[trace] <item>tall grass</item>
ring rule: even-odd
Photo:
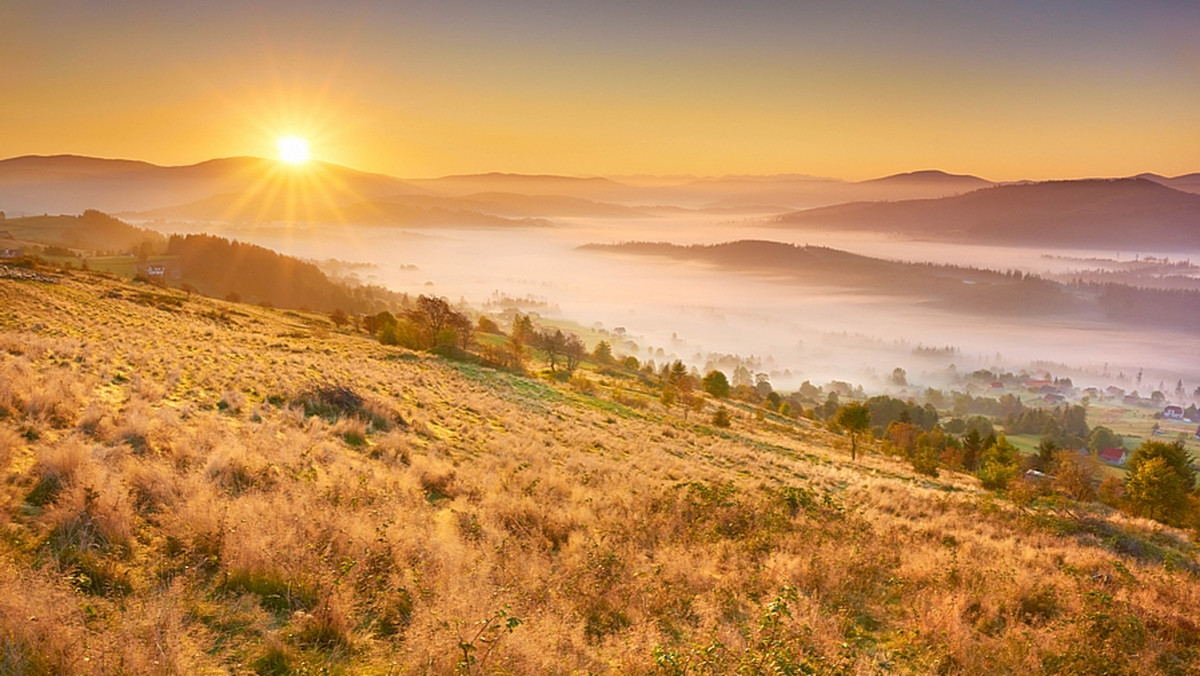
[[[1196,552],[1185,534],[1054,494],[1033,493],[1018,503],[980,490],[977,479],[950,471],[930,480],[899,460],[869,453],[853,464],[835,439],[814,428],[737,416],[730,428],[714,428],[705,414],[683,419],[631,384],[611,394],[603,384],[562,387],[416,355],[347,333],[297,334],[293,315],[195,298],[170,311],[123,300],[116,281],[68,276],[57,286],[0,281],[0,301],[19,322],[0,325],[0,464],[5,470],[0,537],[0,673],[586,673],[1186,673],[1200,668],[1193,611],[1200,597]]]

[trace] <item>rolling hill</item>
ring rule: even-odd
[[[947,198],[886,203],[853,203],[796,212],[776,219],[779,227],[850,229],[894,233],[906,236],[990,244],[1161,251],[1200,247],[1200,195],[1185,193],[1143,178],[1124,179],[1063,181],[995,186]]]
[[[571,387],[388,347],[354,331],[333,329],[321,316],[271,310],[128,284],[96,273],[59,271],[33,282],[0,277],[0,543],[0,665],[6,673],[501,673],[834,673],[1189,673],[1198,667],[1192,599],[1200,598],[1195,550],[1183,533],[1063,497],[983,492],[974,476],[948,471],[930,478],[861,440],[862,456],[852,462],[844,439],[813,423],[706,397],[690,420],[637,391],[638,383],[597,369],[580,372],[591,387]],[[730,428],[709,425],[706,416],[723,405],[733,414]]]

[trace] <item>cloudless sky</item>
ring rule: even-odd
[[[952,2],[941,0],[679,2],[509,0],[414,2],[223,1],[145,0],[120,2],[5,0],[0,6],[0,155],[75,153],[184,165],[226,155],[273,155],[277,136],[307,136],[317,158],[407,177],[490,171],[579,174],[676,173],[708,174],[796,172],[859,179],[929,167],[997,179],[1131,175],[1146,170],[1169,175],[1200,171],[1200,2],[1157,0],[1114,2],[1095,0]]]

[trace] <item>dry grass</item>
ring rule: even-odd
[[[52,286],[0,280],[0,465],[5,468],[0,566],[0,672],[7,673],[649,673],[1012,673],[1189,673],[1200,668],[1193,610],[1200,598],[1195,550],[1178,532],[1038,493],[1016,503],[981,491],[974,478],[947,472],[933,482],[890,458],[869,453],[852,465],[843,440],[797,424],[765,420],[736,409],[727,431],[708,426],[712,408],[683,420],[644,392],[591,381],[560,387],[478,367],[450,364],[335,331],[314,337],[294,315],[196,298],[168,311],[122,299],[132,291],[115,282],[77,275]]]

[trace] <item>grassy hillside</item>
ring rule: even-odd
[[[1194,673],[1199,667],[1197,552],[1180,532],[1054,498],[1012,500],[981,491],[975,478],[949,473],[934,481],[874,452],[850,462],[843,437],[735,407],[730,429],[707,426],[716,402],[686,420],[591,373],[596,394],[392,348],[355,334],[334,331],[318,316],[232,304],[76,271],[44,281],[0,281],[0,673],[763,673]]]

